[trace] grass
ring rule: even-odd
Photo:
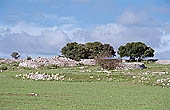
[[[156,71],[159,72],[165,71],[170,73],[170,65],[165,65],[147,64],[148,69],[140,70],[112,71],[109,77],[113,79],[110,81],[107,80],[108,76],[104,71],[101,71],[99,67],[95,66],[87,66],[83,69],[78,68],[80,67],[68,68],[48,69],[42,68],[38,70],[31,69],[27,69],[12,67],[8,64],[8,70],[0,73],[0,110],[169,110],[170,106],[170,88],[161,86],[152,86],[152,82],[159,78],[170,77],[170,74],[161,75],[141,74],[146,72],[151,73]],[[35,71],[50,73],[59,73],[66,76],[66,80],[69,77],[73,78],[72,82],[66,81],[43,81],[23,80],[14,76],[20,74],[25,74],[31,72],[37,72]],[[150,78],[148,85],[146,82],[139,82],[141,77],[146,77]],[[39,96],[31,96],[30,93],[35,93]],[[90,75],[94,75],[93,79],[89,78]],[[96,80],[99,76],[102,80]],[[133,76],[140,77],[134,79]]]

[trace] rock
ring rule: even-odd
[[[81,59],[79,63],[81,64],[88,65],[96,65],[96,60],[92,59]]]
[[[37,72],[35,73],[30,73],[22,75],[23,74],[16,75],[17,78],[28,79],[37,80],[35,81],[42,80],[64,80],[65,76],[61,76],[58,74],[52,74],[50,75],[45,73],[41,74]]]
[[[90,79],[93,79],[95,77],[92,75],[90,75]]]
[[[30,93],[27,95],[32,96],[38,96],[38,94],[34,93]]]
[[[127,70],[132,69],[142,69],[146,68],[144,64],[145,63],[135,62],[129,63],[125,62],[125,63],[118,64],[120,65],[116,68],[119,69],[123,69]]]

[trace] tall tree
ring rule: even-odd
[[[139,42],[133,42],[129,43],[125,44],[127,45],[121,46],[118,48],[118,53],[120,56],[121,57],[130,57],[130,60],[142,60],[144,58],[149,57],[153,57],[154,55],[154,49],[151,49],[153,48],[147,46],[145,43]]]
[[[62,51],[62,53],[65,57],[70,58],[76,60],[85,59],[89,59],[96,58],[98,54],[105,53],[107,52],[111,54],[111,56],[115,56],[115,52],[113,47],[111,45],[107,44],[103,44],[99,42],[89,42],[85,44],[79,44],[75,42],[71,43],[67,43],[66,46],[63,47],[61,53]]]
[[[18,52],[13,52],[11,55],[13,58],[18,59],[20,56]]]
[[[68,58],[76,60],[79,60],[87,56],[85,55],[86,53],[86,52],[83,44],[78,44],[77,42],[73,42],[71,43],[67,43],[66,46],[63,47],[61,52],[62,52],[63,55]]]

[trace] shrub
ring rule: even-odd
[[[60,67],[55,64],[52,64],[46,67],[49,69],[56,69]]]
[[[32,57],[31,56],[27,56],[27,60],[32,60]]]
[[[7,70],[8,69],[7,66],[3,65],[0,65],[0,70]]]
[[[117,68],[118,66],[119,68],[119,64],[122,62],[121,59],[100,59],[100,61],[98,63],[100,66],[101,67],[104,69],[107,69],[112,70]]]
[[[14,52],[10,55],[15,59],[18,59],[20,56],[18,52]]]
[[[104,69],[109,69],[110,70],[115,69],[120,65],[118,64],[122,63],[122,60],[120,59],[113,59],[111,58],[111,54],[107,52],[106,52],[102,54],[99,54],[96,59],[96,63],[100,65],[99,66],[103,68]]]
[[[17,62],[13,62],[12,61],[11,66],[18,67],[19,65],[19,63]]]

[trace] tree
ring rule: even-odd
[[[74,43],[67,43],[66,46],[63,47],[61,52],[62,52],[63,55],[68,58],[73,59],[78,61],[83,58],[86,58],[86,51],[83,44],[79,44],[76,42],[72,42]]]
[[[92,59],[96,58],[98,54],[109,52],[112,55],[110,56],[115,56],[115,52],[113,47],[111,45],[107,44],[103,44],[99,42],[89,42],[85,44],[79,44],[75,42],[71,43],[67,43],[66,46],[63,47],[61,52],[63,53],[61,54],[68,58],[75,59],[73,60],[88,59]]]
[[[31,56],[27,56],[26,60],[27,59],[28,60],[32,60],[32,57]]]
[[[18,59],[20,56],[18,52],[13,52],[11,55],[13,58]]]
[[[104,44],[103,47],[103,51],[102,51],[104,54],[107,53],[109,54],[110,52],[110,56],[107,57],[117,56],[115,54],[117,53],[115,52],[113,47],[109,44]]]
[[[121,46],[118,48],[118,53],[122,59],[122,57],[130,57],[130,60],[141,60],[147,57],[153,57],[154,55],[154,49],[151,49],[153,48],[147,46],[145,43],[139,42],[133,42],[129,43],[125,44],[127,45]]]

